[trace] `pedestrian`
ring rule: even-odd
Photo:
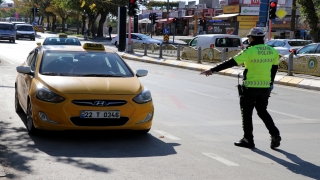
[[[111,25],[109,25],[109,27],[108,31],[110,39],[111,39],[111,34],[113,29]]]
[[[88,31],[86,27],[84,27],[84,40],[87,40],[88,35]]]
[[[259,117],[262,119],[271,136],[271,142],[270,147],[273,149],[280,146],[281,137],[278,129],[275,125],[272,118],[267,110],[269,96],[273,88],[273,83],[277,72],[279,60],[279,53],[274,48],[264,44],[264,40],[265,32],[260,28],[252,28],[247,36],[249,39],[249,46],[240,53],[208,70],[199,73],[208,76],[216,72],[238,65],[244,64],[245,69],[243,73],[243,78],[242,85],[238,85],[240,100],[240,106],[242,117],[242,126],[244,133],[243,138],[233,143],[236,146],[251,148],[255,147],[254,141],[252,118],[253,109],[255,108]]]

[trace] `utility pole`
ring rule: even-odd
[[[295,30],[296,18],[296,0],[292,0],[292,7],[291,16],[290,31],[290,39],[293,39],[295,34]]]
[[[166,26],[168,29],[169,19],[169,0],[167,0],[167,22]]]

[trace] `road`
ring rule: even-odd
[[[130,133],[116,132],[89,132],[85,131],[71,132],[47,132],[39,136],[29,136],[24,125],[25,116],[14,112],[14,83],[16,74],[15,67],[24,61],[29,53],[36,45],[34,41],[17,40],[15,44],[0,41],[0,87],[1,91],[0,98],[1,105],[0,112],[0,161],[6,173],[6,179],[38,180],[42,179],[51,180],[63,179],[74,180],[102,179],[173,180],[211,180],[215,179],[232,180],[253,180],[286,179],[295,180],[320,179],[320,123],[319,112],[320,92],[276,85],[269,103],[269,110],[281,132],[282,139],[280,148],[276,150],[270,149],[270,137],[266,128],[254,110],[254,131],[256,148],[252,150],[233,146],[233,142],[242,138],[241,117],[236,87],[237,79],[233,77],[214,75],[209,77],[201,76],[195,71],[127,60],[128,64],[134,69],[148,69],[148,76],[140,78],[141,82],[151,90],[155,107],[154,124],[149,134],[145,136],[134,136]]]

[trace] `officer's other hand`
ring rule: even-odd
[[[210,69],[205,71],[204,71],[200,73],[200,75],[204,75],[208,76],[212,75],[212,71]]]
[[[272,83],[270,86],[270,91],[272,91],[274,87]]]

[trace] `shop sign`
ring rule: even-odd
[[[203,9],[203,16],[206,17],[212,17],[213,15],[214,9],[212,8],[210,9]]]
[[[241,7],[241,10],[240,15],[257,15],[257,16],[259,15],[260,7]]]
[[[194,9],[188,9],[187,12],[188,12],[188,16],[194,15]]]
[[[202,16],[202,10],[195,10],[194,13],[194,17],[197,18],[201,18]]]
[[[223,10],[221,9],[215,9],[214,12],[214,16],[217,16],[223,14]]]
[[[238,22],[243,21],[251,21],[255,22],[259,21],[259,16],[237,16],[237,21],[240,21]]]
[[[239,0],[229,0],[228,3],[230,5],[238,5],[239,4]]]
[[[222,5],[228,5],[228,0],[219,0],[219,4]]]
[[[243,4],[248,4],[255,5],[259,5],[260,4],[260,0],[243,0]]]
[[[290,29],[291,25],[290,27],[290,24],[272,24],[272,29]]]
[[[207,22],[207,29],[206,33],[209,34],[236,34],[236,29],[237,31],[236,24],[237,23],[215,23]]]
[[[198,4],[197,9],[201,10],[206,9],[206,4]]]
[[[239,29],[250,29],[254,27],[256,27],[256,22],[248,22],[242,21],[244,22],[239,22]]]
[[[224,14],[231,13],[239,13],[240,7],[239,5],[235,5],[233,6],[224,6],[223,8],[223,12]]]

